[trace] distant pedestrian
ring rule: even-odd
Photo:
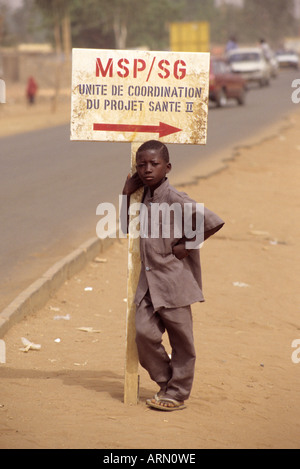
[[[33,104],[35,103],[35,99],[38,88],[38,86],[34,78],[31,75],[28,80],[26,90],[26,94],[27,100],[29,104]]]
[[[237,48],[238,47],[237,42],[235,36],[231,36],[228,41],[226,45],[226,50],[225,48],[226,53]]]
[[[271,49],[269,45],[266,41],[265,39],[260,39],[259,43],[265,58],[268,62],[271,58],[272,54]]]

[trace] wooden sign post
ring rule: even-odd
[[[129,222],[128,245],[128,267],[127,290],[127,305],[126,328],[126,350],[125,369],[124,400],[125,404],[136,404],[138,401],[139,388],[138,375],[138,354],[135,339],[135,308],[134,299],[139,277],[140,269],[140,255],[139,238],[135,237],[131,231]],[[136,152],[141,142],[133,142],[131,145],[131,174],[135,173],[136,157]],[[130,204],[141,202],[142,194],[142,189],[138,189],[130,198]],[[129,216],[129,221],[132,219]]]
[[[206,144],[209,85],[209,69],[210,57],[209,53],[165,52],[117,50],[73,49],[72,76],[71,140],[126,142],[131,142],[131,173],[135,172],[135,156],[137,148],[144,142],[151,139],[159,140],[164,143],[193,144]],[[124,400],[125,404],[136,404],[138,400],[138,356],[135,341],[135,311],[134,298],[140,271],[139,240],[129,232],[128,251],[128,261],[126,350]],[[142,189],[131,196],[130,204],[141,201]]]

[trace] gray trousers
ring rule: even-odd
[[[162,308],[158,311],[154,311],[150,296],[149,290],[136,310],[136,341],[140,363],[148,372],[152,380],[156,382],[168,397],[181,401],[188,399],[191,391],[194,376],[195,360],[196,358],[194,345],[192,315],[190,306],[175,308]],[[162,334],[167,331],[172,350],[171,359],[168,355],[162,343]]]

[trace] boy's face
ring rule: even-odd
[[[153,190],[159,186],[163,181],[166,175],[171,169],[171,163],[165,161],[158,150],[146,150],[140,153],[139,153],[136,164],[137,172],[144,185],[146,185]]]

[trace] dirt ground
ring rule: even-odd
[[[300,337],[299,304],[300,146],[300,113],[296,109],[285,130],[253,146],[242,149],[226,170],[183,188],[192,197],[220,215],[227,222],[223,229],[202,247],[201,253],[206,303],[193,305],[194,326],[197,358],[194,386],[186,410],[168,413],[147,409],[145,399],[152,396],[157,389],[144,370],[140,369],[140,400],[138,405],[128,406],[123,403],[125,343],[127,257],[127,240],[119,240],[63,286],[42,310],[14,326],[4,337],[7,355],[6,364],[0,364],[0,448],[30,448],[37,449],[72,448],[133,449],[300,448],[300,352],[291,343]],[[22,337],[42,346],[39,351],[22,352]],[[4,131],[0,114],[1,136]],[[37,119],[42,126],[42,112]],[[80,328],[93,328],[88,333]]]
[[[39,90],[37,94],[35,105],[28,105],[26,101],[25,92],[25,84],[24,89],[18,84],[8,84],[6,87],[6,104],[0,104],[0,137],[4,137],[10,135],[44,128],[59,125],[70,122],[71,109],[70,108],[70,92],[67,90],[61,90],[56,100],[54,90],[43,89]]]

